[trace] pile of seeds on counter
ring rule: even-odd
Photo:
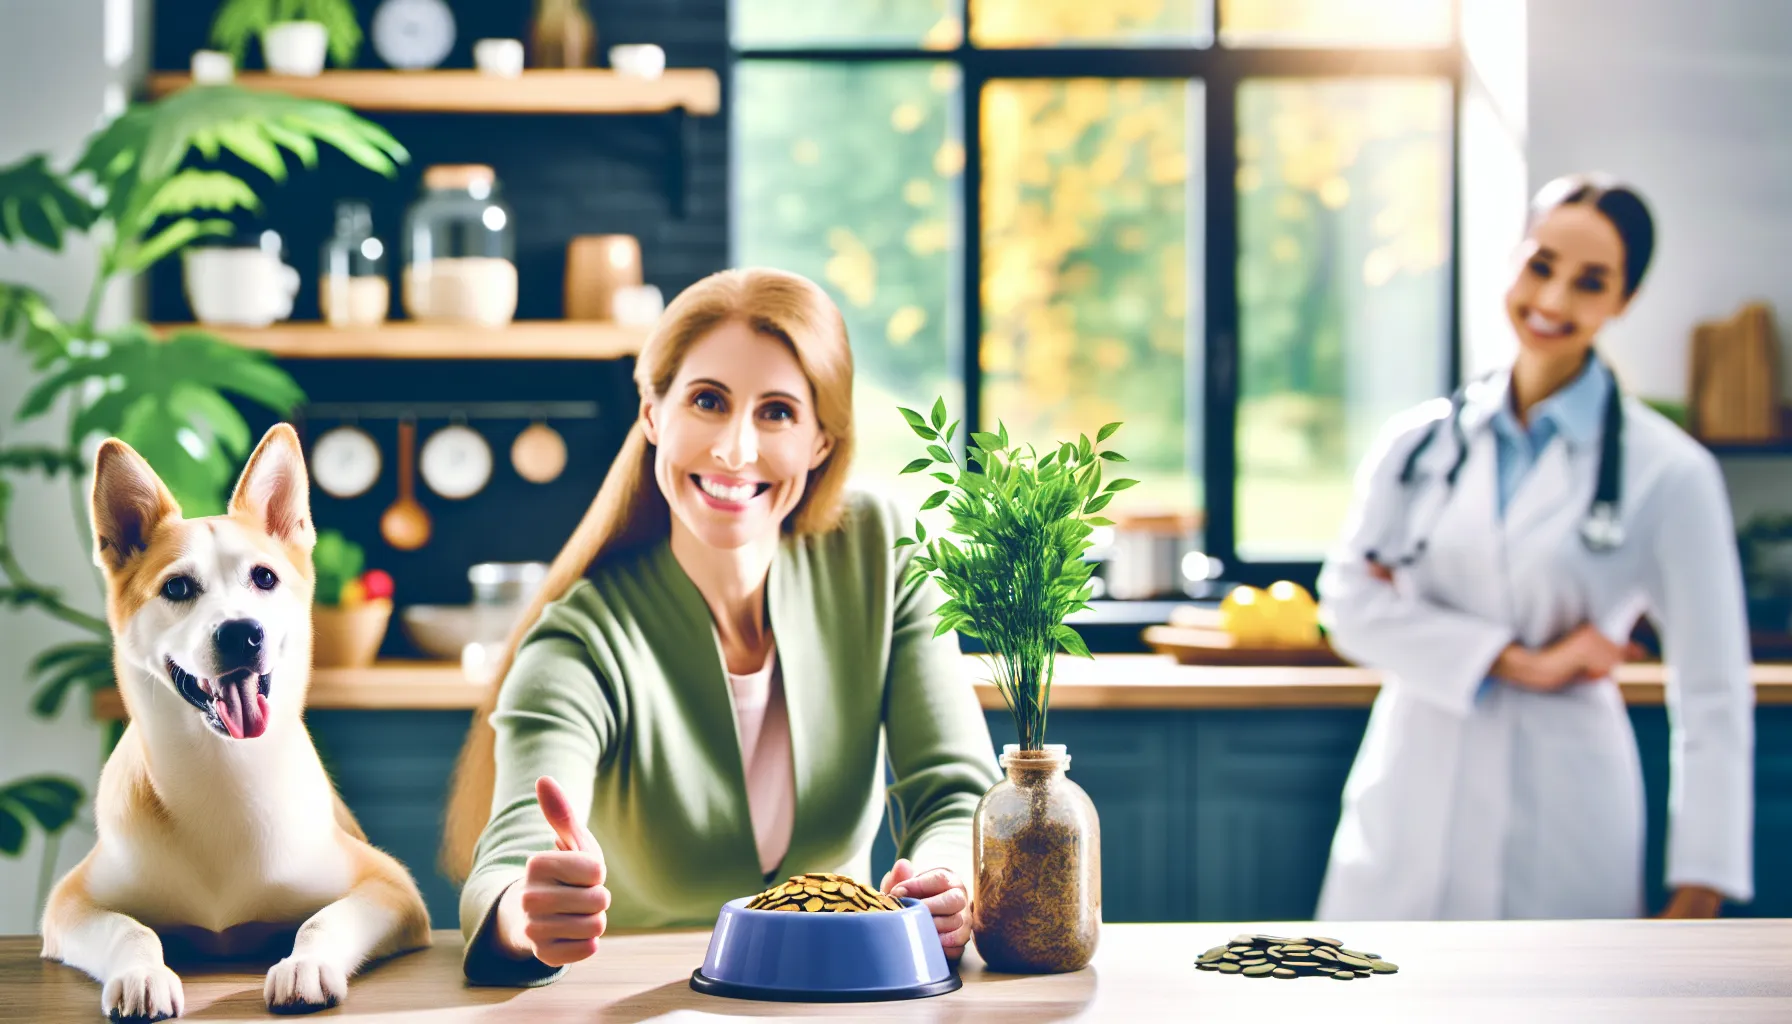
[[[1245,934],[1236,936],[1226,945],[1216,946],[1202,954],[1196,963],[1200,970],[1258,978],[1271,976],[1284,979],[1315,975],[1346,981],[1375,974],[1393,974],[1399,967],[1375,954],[1343,947],[1339,940],[1320,937],[1287,937]]]
[[[810,873],[795,876],[754,896],[747,905],[747,909],[823,913],[898,911],[903,907],[897,900],[847,876],[825,873]]]

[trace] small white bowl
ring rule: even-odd
[[[616,323],[625,326],[649,327],[656,323],[665,309],[663,295],[655,285],[636,285],[617,288],[612,297],[613,316]]]
[[[625,44],[611,47],[609,53],[611,67],[620,74],[647,79],[654,79],[662,76],[666,62],[664,50],[656,44]]]
[[[219,51],[200,49],[192,54],[190,64],[192,79],[197,84],[215,84],[233,81],[234,75],[234,61],[229,53]]]
[[[401,609],[400,617],[404,633],[418,649],[428,656],[461,662],[467,645],[472,643],[501,645],[507,638],[514,621],[524,610],[523,606],[433,605],[413,605]]]
[[[476,66],[480,72],[497,77],[516,78],[523,73],[525,52],[521,40],[507,38],[489,38],[476,41],[473,48],[473,54]]]

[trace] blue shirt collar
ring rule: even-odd
[[[1590,357],[1575,378],[1533,407],[1531,420],[1533,427],[1547,419],[1575,448],[1596,443],[1603,427],[1604,406],[1612,385],[1609,374],[1598,360]],[[1498,402],[1491,417],[1494,428],[1514,438],[1524,436],[1526,432],[1511,407],[1510,376],[1507,372],[1498,391]]]

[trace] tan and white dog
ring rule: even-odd
[[[237,484],[226,515],[188,520],[150,466],[124,442],[107,440],[98,453],[92,497],[95,557],[106,579],[116,676],[131,722],[103,769],[95,805],[97,845],[52,891],[42,925],[43,955],[81,969],[102,982],[101,1011],[116,1020],[159,1020],[183,1013],[183,983],[165,963],[164,942],[202,957],[275,956],[291,948],[266,975],[264,990],[269,1009],[287,1012],[326,1008],[345,998],[348,977],[369,960],[430,944],[428,916],[415,882],[397,860],[371,846],[332,786],[302,721],[311,657],[314,540],[303,453],[293,428],[278,424],[262,439]]]

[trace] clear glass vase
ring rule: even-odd
[[[1086,967],[1097,948],[1100,922],[1100,826],[1092,800],[1066,773],[1071,760],[1063,744],[1046,744],[1042,750],[1022,750],[1015,744],[1007,744],[999,761],[1007,776],[982,797],[972,823],[976,881],[972,921],[976,949],[991,970],[1007,973],[1062,973]]]

